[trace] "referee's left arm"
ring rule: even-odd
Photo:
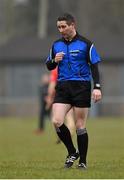
[[[98,65],[101,60],[99,55],[96,50],[96,49],[93,44],[92,44],[89,51],[89,55],[90,63],[89,62],[90,66],[91,72],[94,84],[93,92],[92,93],[92,98],[94,101],[95,102],[99,101],[102,97],[101,88],[100,81],[100,77]]]
[[[100,77],[99,72],[98,63],[94,63],[96,64],[91,64],[90,66],[93,80],[94,84],[94,89],[101,89],[100,81]]]

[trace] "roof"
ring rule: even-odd
[[[96,44],[98,51],[102,57],[106,59],[119,60],[124,60],[124,37],[120,35],[116,34],[114,35],[110,34],[112,35],[110,36],[109,32],[108,34],[104,34],[103,36],[99,35],[98,34],[94,41],[97,42],[94,44]]]
[[[15,37],[3,45],[0,46],[0,61],[12,61],[12,60],[16,61],[24,59],[29,60],[33,59],[37,60],[41,60],[41,59],[46,57],[48,53],[52,43],[56,38],[55,37],[51,37],[44,39],[40,39],[37,37]],[[107,37],[107,35],[104,35],[104,37],[100,35],[97,35],[94,40],[96,47],[101,57],[105,59],[111,59],[115,60],[119,59],[123,60],[124,58],[124,49],[123,51],[124,43],[124,37],[118,36],[117,35],[115,36]]]
[[[48,54],[53,38],[47,39],[43,39],[43,40],[36,37],[18,37],[10,40],[6,43],[4,45],[0,46],[0,61],[4,59],[5,60],[12,60],[17,59],[15,60],[22,59],[40,59],[46,57],[47,53]]]

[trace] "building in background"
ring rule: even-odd
[[[55,22],[58,15],[64,12],[69,12],[75,15],[78,22],[79,30],[80,33],[96,42],[95,46],[96,46],[102,57],[103,61],[100,66],[101,70],[103,99],[98,105],[95,105],[91,113],[95,116],[100,115],[108,115],[112,116],[117,115],[124,115],[124,72],[124,53],[123,49],[124,45],[124,25],[123,21],[124,15],[124,0],[106,0],[102,1],[96,0],[78,0],[75,4],[75,0],[52,0],[54,1],[46,0],[0,0],[0,73],[0,115],[5,116],[36,116],[38,112],[38,85],[41,75],[48,70],[46,70],[44,64],[45,59],[52,41],[58,35]]]

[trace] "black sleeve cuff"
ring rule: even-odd
[[[99,83],[95,83],[97,84],[94,84],[94,89],[101,89],[101,85]]]
[[[52,70],[55,69],[58,64],[58,63],[55,62],[53,58],[52,60],[46,62],[46,67],[47,65],[48,70]]]
[[[98,68],[98,64],[97,63],[95,64],[91,64],[90,66],[93,80],[94,84],[94,89],[101,89],[100,82],[99,72]]]

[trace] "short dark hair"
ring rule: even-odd
[[[64,14],[58,17],[57,21],[66,21],[69,26],[71,23],[75,23],[75,19],[72,15],[68,13],[64,13]]]

